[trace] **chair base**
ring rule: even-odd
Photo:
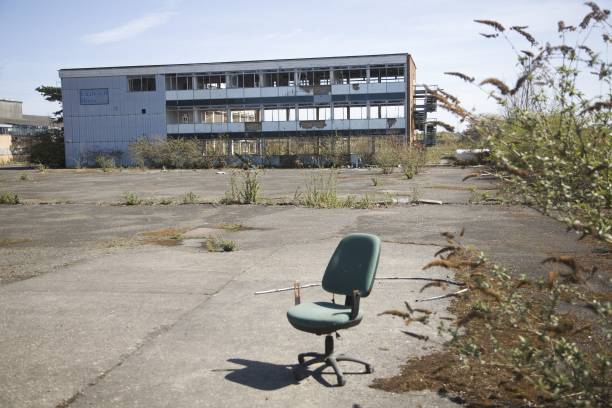
[[[298,360],[301,367],[305,368],[313,364],[324,363],[324,367],[331,366],[333,369],[337,377],[338,386],[343,386],[347,383],[343,373],[338,364],[341,361],[347,361],[361,364],[365,366],[365,373],[373,373],[374,371],[373,367],[368,363],[358,359],[341,354],[336,354],[334,351],[334,343],[332,334],[328,334],[325,339],[325,354],[313,352],[302,353],[298,355]],[[294,375],[298,381],[302,379],[294,369]],[[304,360],[309,357],[309,360]]]

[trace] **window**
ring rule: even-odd
[[[278,72],[271,72],[267,73],[263,73],[263,87],[277,87],[279,82],[279,80],[278,76],[279,76]]]
[[[295,86],[294,76],[294,72],[279,72],[278,77],[278,86]]]
[[[349,83],[352,84],[360,84],[367,83],[367,70],[365,69],[351,69],[349,72]]]
[[[155,76],[138,76],[136,77],[128,77],[128,88],[129,92],[155,91],[156,89]]]
[[[197,89],[222,89],[226,88],[225,75],[197,75],[196,78],[196,85]]]
[[[241,73],[239,74],[231,74],[229,78],[229,87],[232,88],[242,88],[244,87],[243,74]]]
[[[348,108],[347,106],[343,106],[337,107],[339,106],[334,106],[333,110],[334,120],[339,120],[348,119]]]
[[[190,124],[194,123],[193,120],[193,111],[189,110],[190,111],[179,111],[179,123],[182,124]]]
[[[305,70],[303,71],[299,71],[298,74],[299,82],[298,80],[298,85],[303,86],[310,86],[314,84],[314,75],[313,71],[309,70]]]
[[[189,109],[190,110],[183,110],[175,108],[168,108],[166,111],[166,119],[168,124],[192,124],[194,116],[193,115],[193,110]]]
[[[299,108],[298,111],[299,119],[300,121],[309,120],[317,120],[316,115],[316,109],[314,108]]]
[[[192,78],[191,76],[177,75],[176,80],[177,90],[191,90],[193,87]]]
[[[174,75],[167,75],[166,74],[165,79],[166,90],[176,90],[176,76]]]
[[[259,74],[257,73],[247,73],[243,74],[243,82],[244,88],[254,88],[259,87]]]
[[[331,108],[329,107],[317,107],[317,120],[330,120],[331,118]]]
[[[272,122],[281,121],[288,121],[289,112],[292,108],[264,108],[264,121]]]
[[[328,70],[324,70],[320,71],[314,71],[314,85],[330,85],[330,71]]]
[[[404,66],[392,66],[372,65],[370,71],[370,79],[372,83],[402,82],[404,82]]]
[[[373,119],[382,118],[380,119],[393,118],[404,118],[404,105],[396,104],[383,104],[385,103],[377,104],[370,106],[370,118]]]
[[[334,84],[348,84],[349,82],[349,71],[345,69],[335,69],[334,72]]]
[[[367,119],[367,107],[365,106],[350,106],[349,113],[349,119]]]
[[[235,123],[238,122],[259,122],[259,111],[255,109],[246,109],[242,110],[231,110],[231,122]]]
[[[201,112],[201,119],[202,123],[227,123],[227,112],[224,110],[209,110],[207,111]]]

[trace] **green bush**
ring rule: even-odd
[[[212,168],[212,158],[204,156],[202,149],[202,145],[198,140],[181,138],[175,139],[162,139],[150,140],[143,138],[129,145],[129,149],[132,160],[140,167],[163,168],[161,167],[178,169],[185,168]]]
[[[405,176],[410,179],[419,172],[426,162],[426,149],[414,146],[404,146],[402,143],[390,141],[382,145],[377,149],[373,156],[373,160],[374,164],[381,168],[383,174],[392,174],[395,168],[401,168]]]
[[[132,192],[125,192],[123,196],[124,201],[123,202],[124,205],[132,206],[135,205],[139,205],[143,203],[143,201],[136,193]]]
[[[95,165],[96,167],[101,168],[106,171],[106,170],[111,169],[116,167],[115,159],[112,157],[107,155],[101,154],[100,154],[96,156],[95,161]]]
[[[60,168],[65,167],[65,160],[64,137],[62,130],[48,130],[46,132],[36,136],[30,150],[30,159],[31,163],[39,163],[47,167],[56,168]]]
[[[493,76],[482,80],[478,87],[491,87],[490,96],[499,102],[504,111],[504,116],[494,121],[482,119],[469,113],[455,101],[436,94],[441,107],[456,113],[469,122],[472,133],[486,140],[491,151],[494,165],[505,173],[502,177],[524,202],[545,213],[568,224],[569,228],[612,243],[612,181],[610,173],[612,166],[612,138],[610,132],[612,121],[612,95],[609,90],[612,79],[612,70],[604,56],[612,41],[609,32],[609,11],[600,9],[594,2],[588,2],[590,11],[577,26],[566,25],[562,20],[558,25],[561,41],[556,44],[540,42],[518,25],[507,30],[501,23],[489,20],[476,21],[497,31],[492,37],[503,37],[511,42],[509,35],[514,33],[531,44],[530,49],[519,53],[517,64],[521,71],[515,83],[509,86]],[[601,89],[608,89],[603,94],[591,92],[584,84],[599,83]],[[475,79],[462,73],[448,73],[472,83]],[[513,44],[513,49],[521,49]]]
[[[0,193],[0,204],[20,204],[21,202],[19,197],[16,193],[8,192],[4,192]]]

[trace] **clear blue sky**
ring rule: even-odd
[[[478,32],[491,32],[483,26],[473,23],[473,19],[495,19],[506,25],[529,25],[528,30],[538,38],[555,40],[557,21],[563,19],[569,24],[577,24],[588,9],[579,0],[419,0],[354,0],[266,1],[218,0],[214,1],[180,0],[117,1],[63,0],[0,0],[0,97],[24,101],[24,113],[49,115],[56,107],[42,99],[33,89],[40,84],[60,85],[57,69],[79,67],[179,63],[407,52],[412,54],[417,66],[417,82],[437,85],[461,97],[468,108],[492,112],[497,108],[481,91],[442,74],[446,71],[460,71],[481,78],[492,75],[512,83],[515,77],[514,53],[502,39],[486,40]],[[515,41],[520,48],[527,48],[528,43],[519,37]],[[601,7],[610,8],[612,0],[597,2]],[[446,115],[439,113],[437,117],[452,122]]]

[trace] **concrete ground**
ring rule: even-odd
[[[393,394],[368,387],[373,378],[395,375],[405,360],[438,349],[444,340],[436,333],[440,318],[447,317],[447,300],[421,304],[434,312],[429,325],[411,324],[410,330],[430,337],[427,342],[402,334],[403,321],[378,313],[455,289],[430,288],[419,294],[422,283],[377,281],[371,296],[361,302],[365,317],[360,326],[342,332],[336,348],[372,362],[375,374],[359,375],[361,367],[344,364],[348,383],[344,388],[334,387],[335,377],[329,369],[297,383],[290,372],[299,352],[323,350],[323,338],[293,330],[284,315],[293,302],[292,292],[255,296],[254,291],[290,286],[295,279],[303,283],[320,282],[324,267],[341,236],[354,231],[376,233],[383,241],[378,277],[407,276],[445,277],[445,269],[420,270],[444,242],[439,232],[466,228],[466,243],[475,245],[514,271],[540,274],[539,260],[555,252],[589,254],[592,248],[569,235],[561,224],[523,207],[467,204],[473,194],[466,186],[473,184],[485,192],[494,187],[483,181],[460,182],[470,169],[432,167],[412,181],[401,180],[399,175],[382,176],[371,170],[342,170],[338,177],[338,191],[345,194],[387,190],[408,196],[422,190],[422,198],[442,199],[447,205],[398,206],[365,210],[321,210],[287,206],[216,206],[211,205],[115,206],[124,190],[151,197],[175,197],[190,190],[211,201],[223,196],[228,176],[211,171],[130,172],[118,173],[59,171],[28,173],[30,180],[20,180],[22,172],[0,171],[0,191],[16,191],[29,204],[16,206],[0,206],[0,314],[0,407],[69,407],[320,406],[357,407],[453,406],[452,402],[432,392]],[[291,197],[311,170],[270,170],[262,176],[263,192],[266,197]],[[237,243],[237,252],[210,253],[199,244],[211,231]],[[148,239],[142,234],[166,228],[181,229],[190,238],[177,245]],[[319,287],[302,290],[303,301],[330,299]],[[236,232],[217,228],[223,223],[240,224],[248,228]],[[371,177],[383,180],[373,187]]]

